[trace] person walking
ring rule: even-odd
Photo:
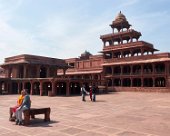
[[[96,100],[96,86],[94,84],[92,87],[92,101],[95,102]]]
[[[82,101],[86,101],[85,98],[86,94],[88,94],[88,93],[85,88],[85,87],[84,83],[83,86],[81,88],[82,100]]]

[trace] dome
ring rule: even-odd
[[[93,55],[89,52],[87,51],[85,51],[85,52],[81,54],[80,58],[83,59],[89,59],[89,56]]]
[[[125,15],[124,16],[121,12],[121,10],[117,16],[116,15],[115,21],[127,21]]]
[[[80,55],[83,56],[88,56],[92,55],[90,52],[86,51]]]

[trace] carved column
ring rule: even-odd
[[[152,67],[153,71],[152,70],[152,75],[155,75],[155,65],[156,64],[152,63]]]
[[[69,96],[70,95],[69,84],[71,82],[67,81],[66,84],[66,96]]]
[[[155,87],[155,77],[152,77],[153,83],[153,87]]]
[[[66,74],[66,69],[63,69],[63,75],[65,77]],[[84,65],[84,64],[83,64]],[[84,66],[83,66],[84,67]]]
[[[133,75],[133,67],[134,66],[130,65],[130,75]]]
[[[22,93],[21,92],[21,85],[19,81],[18,83],[18,94]]]
[[[142,76],[141,81],[141,87],[145,86],[144,85],[143,82],[144,84],[143,78]]]
[[[121,67],[121,71],[120,75],[123,75],[123,66],[121,64],[120,69]]]
[[[43,94],[43,83],[44,82],[40,81],[40,96],[44,95]]]
[[[27,78],[27,67],[28,66],[24,65],[24,78]]]
[[[141,64],[141,74],[143,77],[144,68],[144,64]]]
[[[30,89],[30,95],[33,95],[33,91],[34,87],[33,84],[34,86],[33,81],[30,82],[31,88],[30,87],[31,91]]]
[[[51,81],[52,89],[52,95],[55,96],[56,94],[55,89],[56,91],[55,82],[54,80]]]
[[[22,89],[25,89],[25,82],[23,80],[22,85]]]

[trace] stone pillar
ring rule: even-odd
[[[144,55],[144,51],[142,47],[141,49],[141,53],[142,57]]]
[[[33,95],[33,90],[34,88],[32,80],[30,83],[31,85],[31,89],[30,87],[31,91],[30,89],[30,95]]]
[[[169,63],[167,61],[165,64],[165,75],[168,76],[169,74]]]
[[[120,39],[120,43],[123,44],[123,40],[121,36]]]
[[[114,69],[112,65],[111,67],[112,73],[111,72],[112,76],[114,72],[113,73]]]
[[[65,78],[66,73],[66,69],[63,69],[63,75]],[[84,66],[83,65],[83,67],[84,67]]]
[[[121,64],[120,69],[121,67],[121,71],[120,75],[123,75],[123,66]]]
[[[40,89],[39,87],[40,91],[40,96],[44,95],[43,94],[43,83],[44,82],[40,81]]]
[[[121,57],[119,58],[123,58],[124,56],[123,55],[123,51],[121,51]]]
[[[22,77],[26,78],[27,76],[27,67],[28,66],[24,65],[24,76]]]
[[[7,70],[7,78],[11,78],[12,71],[12,67],[10,65]]]
[[[104,40],[103,42],[103,47],[107,46],[106,45],[106,42]]]
[[[71,82],[67,81],[66,84],[66,96],[69,96],[70,95],[69,84]]]
[[[152,67],[153,71],[152,70],[152,75],[155,75],[155,65],[156,64],[152,63]]]
[[[141,87],[143,87],[144,86],[143,81],[144,83],[143,78],[142,76],[141,81]]]
[[[121,85],[119,86],[123,87],[123,78],[120,78],[121,82]]]
[[[21,85],[19,81],[18,83],[18,94],[22,93],[21,92]]]
[[[25,82],[23,80],[22,85],[23,89],[25,89]]]
[[[130,42],[133,42],[133,39],[130,35]]]
[[[134,74],[133,73],[133,65],[130,65],[130,75]]]
[[[155,77],[152,77],[153,83],[153,87],[155,87]]]
[[[141,74],[143,77],[144,69],[144,64],[141,64]]]
[[[55,89],[56,89],[55,85],[55,81],[51,81],[52,89],[52,95],[55,96],[56,94]]]

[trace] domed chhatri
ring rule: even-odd
[[[82,59],[89,59],[89,56],[93,55],[89,52],[85,50],[86,51],[82,53],[80,57]]]
[[[124,14],[121,13],[121,10],[116,17],[115,20],[116,21],[127,21],[127,20]]]

